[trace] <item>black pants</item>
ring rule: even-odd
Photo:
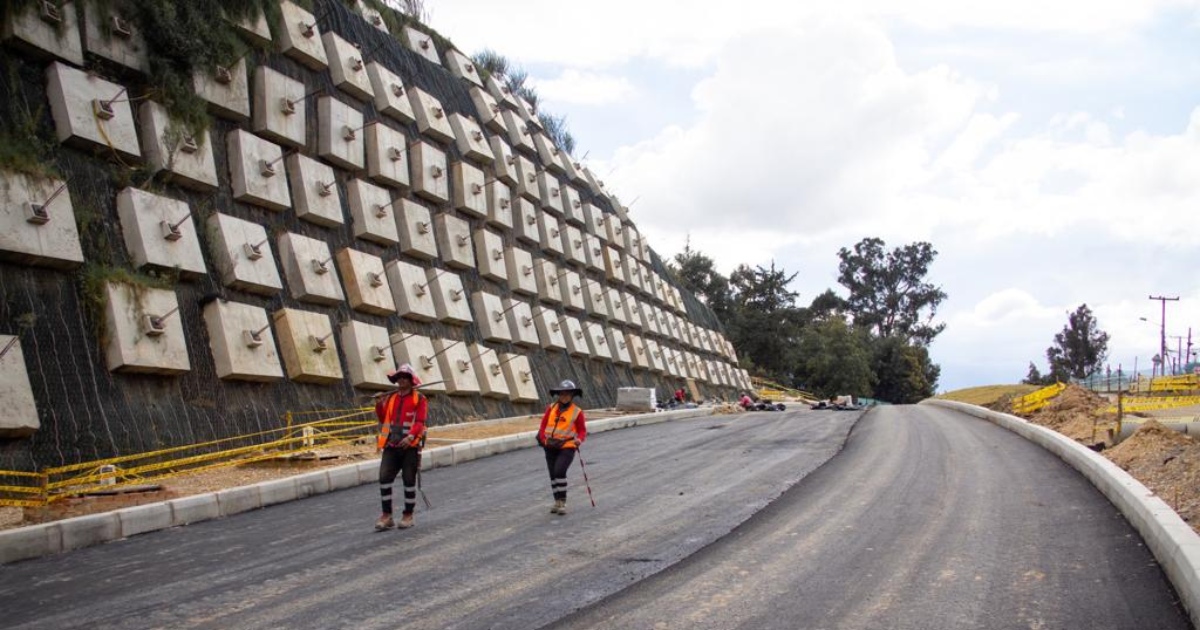
[[[567,472],[572,463],[576,453],[576,449],[559,449],[544,447],[546,460],[551,480],[552,493],[555,500],[567,500]]]
[[[379,476],[380,490],[383,514],[392,514],[392,487],[399,472],[402,477],[404,496],[404,514],[412,514],[415,508],[416,498],[417,473],[419,468],[420,450],[415,448],[385,447],[382,452]]]

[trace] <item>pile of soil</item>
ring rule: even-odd
[[[1114,427],[1116,422],[1116,415],[1104,411],[1112,405],[1107,399],[1087,389],[1074,385],[1070,385],[1050,402],[1047,406],[1036,412],[1028,419],[1032,422],[1051,429],[1072,439],[1094,448],[1103,448],[1111,445],[1108,429]]]
[[[1168,504],[1187,522],[1195,529],[1200,525],[1200,443],[1188,436],[1168,428],[1156,421],[1152,420],[1145,423],[1127,439],[1104,453],[1108,458],[1141,482]]]

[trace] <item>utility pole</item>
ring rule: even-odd
[[[1167,301],[1179,301],[1180,297],[1149,296],[1149,300],[1156,300],[1160,301],[1161,307],[1160,342],[1160,356],[1163,362],[1163,375],[1165,375],[1165,369],[1167,358],[1167,351],[1165,329],[1165,306]]]

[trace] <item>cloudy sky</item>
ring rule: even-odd
[[[529,70],[549,112],[564,116],[585,160],[631,208],[631,214],[656,251],[667,257],[681,250],[687,238],[726,272],[739,263],[776,264],[799,274],[793,286],[803,305],[837,281],[837,250],[876,235],[892,247],[918,240],[930,241],[940,253],[929,277],[949,294],[937,317],[948,325],[931,350],[943,370],[941,389],[1019,381],[1032,359],[1045,369],[1045,350],[1076,306],[1087,302],[1110,335],[1111,368],[1146,368],[1159,346],[1160,308],[1148,295],[1181,296],[1167,311],[1167,336],[1194,334],[1200,350],[1200,0],[848,0],[814,3],[609,0],[605,2],[428,0],[432,25],[469,54],[490,47]]]

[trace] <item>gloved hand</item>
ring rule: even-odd
[[[409,440],[408,436],[404,436],[398,432],[388,433],[387,442],[387,447],[403,447],[405,440]]]

